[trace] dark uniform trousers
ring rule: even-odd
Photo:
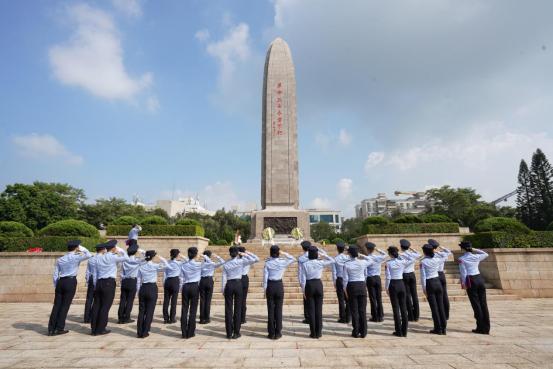
[[[48,331],[60,330],[64,330],[65,326],[65,323],[69,309],[76,291],[77,283],[76,277],[62,277],[56,282],[54,304],[51,313],[48,326]]]
[[[382,297],[382,287],[381,280],[380,276],[369,276],[366,280],[368,295],[370,303],[371,315],[371,319],[374,321],[382,321],[384,316],[383,310]]]
[[[282,280],[268,280],[267,284],[266,293],[267,306],[268,316],[268,333],[270,337],[280,337],[282,329],[282,315],[284,294],[284,290]]]
[[[426,291],[428,302],[430,306],[433,321],[434,325],[434,331],[439,332],[445,332],[447,324],[446,314],[443,302],[443,292],[442,285],[438,276],[434,278],[428,279],[426,281]]]
[[[403,280],[390,280],[389,290],[388,290],[393,312],[395,331],[398,335],[406,336],[408,327],[408,315],[406,301],[406,292],[405,285]]]
[[[322,321],[323,291],[323,285],[320,279],[306,280],[305,291],[308,304],[309,317],[310,335],[312,337],[321,337],[322,333]]]
[[[142,337],[148,334],[150,330],[153,319],[155,308],[157,302],[158,294],[158,288],[156,283],[145,283],[141,285],[139,293],[139,310],[137,320],[137,336]]]
[[[438,274],[440,282],[442,287],[443,295],[443,302],[445,313],[446,319],[449,319],[449,313],[450,307],[447,289],[447,283],[445,273],[439,271]]]
[[[96,334],[101,333],[106,330],[108,321],[109,311],[113,303],[116,287],[116,283],[114,278],[107,278],[103,279],[97,279],[94,295],[94,300],[91,317],[91,328],[92,334]]]
[[[477,322],[477,331],[484,333],[489,334],[490,328],[490,320],[486,297],[486,290],[483,277],[480,274],[468,277],[469,287],[467,289],[467,293],[474,312],[474,316]]]
[[[227,338],[230,338],[234,334],[239,334],[241,326],[242,296],[243,291],[241,279],[233,279],[227,281],[224,289],[225,307],[225,325]]]
[[[181,294],[182,295],[181,318],[181,332],[183,338],[189,338],[195,335],[196,322],[196,318],[198,306],[199,296],[199,282],[193,282],[189,283],[184,283]]]
[[[249,276],[247,275],[243,275],[242,278],[242,288],[243,292],[242,293],[241,314],[241,322],[243,325],[246,321],[247,300],[248,291],[249,287]]]
[[[93,276],[90,276],[88,280],[87,287],[87,291],[85,304],[84,313],[84,322],[86,323],[90,323],[91,319],[91,311],[93,303],[94,291]]]
[[[339,311],[339,319],[348,323],[350,322],[351,315],[350,308],[348,301],[345,296],[344,292],[343,277],[336,277],[336,292],[338,301]]]
[[[178,294],[180,286],[180,278],[177,276],[166,279],[164,283],[164,290],[163,311],[163,315],[164,321],[169,322],[176,322],[176,311],[178,299]],[[170,312],[169,309],[169,304],[170,306]]]
[[[367,320],[366,316],[367,294],[366,285],[364,281],[355,281],[353,282],[349,282],[347,286],[348,299],[351,312],[353,329],[352,332],[352,336],[356,337],[359,335],[364,338],[367,334]]]
[[[210,310],[213,292],[214,285],[213,276],[206,276],[201,278],[199,286],[200,300],[200,322],[206,322],[210,321]]]
[[[126,278],[121,280],[121,285],[120,300],[118,312],[118,318],[120,322],[125,322],[130,320],[132,310],[137,289],[137,278]]]
[[[414,271],[409,273],[403,273],[403,280],[405,285],[406,293],[406,299],[408,314],[408,321],[419,321],[419,304],[417,290],[416,277]]]

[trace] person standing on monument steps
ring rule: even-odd
[[[184,260],[181,258],[179,249],[170,249],[170,260],[165,264],[163,281],[164,293],[162,312],[164,320],[164,324],[176,323],[176,311],[178,300],[178,294],[182,283],[181,278],[181,267]]]
[[[376,249],[376,245],[371,242],[367,242],[365,245],[368,255],[373,262],[367,269],[366,272],[367,277],[366,282],[370,304],[371,312],[371,316],[370,321],[375,322],[382,322],[384,317],[382,299],[382,284],[380,275],[381,273],[381,266],[387,256],[385,252],[379,249]]]
[[[445,311],[446,320],[450,319],[449,318],[449,313],[450,307],[447,289],[447,282],[446,277],[444,272],[445,266],[445,262],[446,264],[448,257],[453,254],[449,249],[440,246],[440,245],[437,241],[433,239],[429,239],[428,244],[433,247],[435,253],[438,253],[446,257],[440,259],[441,263],[438,270],[438,275],[440,282],[442,286],[443,294],[443,303]]]
[[[94,293],[94,300],[91,317],[91,335],[103,335],[111,332],[106,329],[108,321],[109,312],[114,300],[116,285],[117,264],[122,262],[128,260],[128,254],[122,249],[116,246],[117,240],[111,240],[105,243],[105,249],[96,256],[96,269],[94,277],[95,292]]]
[[[386,279],[385,280],[385,287],[392,306],[395,329],[393,335],[400,337],[407,337],[408,321],[408,315],[406,301],[406,290],[403,278],[405,268],[414,260],[414,256],[410,253],[406,253],[400,258],[398,248],[394,246],[390,246],[388,249],[388,254],[390,258],[386,263],[385,268]]]
[[[418,321],[420,312],[418,299],[416,277],[414,271],[416,259],[420,257],[420,254],[411,248],[411,243],[405,239],[401,239],[400,244],[402,251],[400,255],[401,258],[405,258],[410,261],[406,266],[403,275],[403,279],[406,291],[406,299],[408,314],[408,321]],[[407,257],[405,254],[411,254]]]
[[[241,337],[240,330],[241,326],[242,282],[242,275],[244,266],[254,264],[257,260],[247,254],[238,252],[238,246],[230,246],[229,251],[231,259],[226,261],[223,265],[222,282],[222,289],[225,299],[225,323],[226,335],[228,339],[236,339]]]
[[[217,255],[212,253],[210,250],[204,250],[203,254],[204,256],[204,261],[201,272],[201,278],[199,286],[200,302],[200,324],[206,324],[210,323],[210,310],[214,286],[213,277],[215,270],[224,264],[224,259]],[[214,263],[211,259],[211,257],[215,257],[218,261]]]
[[[102,243],[96,245],[96,254],[90,257],[87,262],[87,268],[85,274],[85,282],[87,287],[87,291],[85,303],[84,314],[84,323],[90,323],[91,319],[91,312],[93,303],[94,291],[94,276],[96,268],[96,256],[103,250],[105,250],[105,245]]]
[[[445,335],[447,323],[443,301],[443,289],[439,279],[438,272],[440,266],[445,258],[446,260],[449,254],[435,253],[433,246],[426,244],[421,248],[425,256],[420,262],[421,284],[424,293],[427,298],[431,311],[434,325],[434,329],[429,332],[433,334]]]
[[[118,312],[118,324],[132,323],[131,314],[137,290],[137,276],[139,267],[144,261],[143,257],[145,251],[140,249],[136,240],[131,239],[127,250],[128,260],[125,260],[121,265],[120,278],[121,276],[120,300]],[[135,255],[139,253],[138,257]]]
[[[67,243],[67,248],[68,252],[57,260],[55,264],[53,276],[53,282],[55,289],[55,295],[53,307],[50,316],[48,327],[48,335],[50,336],[68,333],[65,329],[65,324],[68,312],[77,288],[77,276],[80,263],[85,260],[89,259],[92,255],[87,249],[80,245],[81,240],[72,240]]]
[[[148,338],[158,297],[158,289],[157,285],[158,273],[166,267],[167,263],[165,259],[159,256],[156,258],[157,253],[153,250],[149,250],[145,252],[145,262],[140,264],[137,273],[137,284],[139,292],[139,310],[137,318],[137,338]]]
[[[182,338],[188,339],[195,336],[196,320],[197,311],[199,299],[199,285],[201,277],[201,272],[204,261],[204,257],[198,257],[198,247],[189,247],[187,251],[188,256],[188,260],[181,265],[181,277],[183,285],[181,294],[182,298],[181,315],[181,328]]]
[[[345,296],[345,285],[343,282],[343,270],[345,262],[350,259],[345,253],[345,244],[342,242],[338,242],[336,246],[338,254],[335,258],[336,263],[332,267],[332,274],[334,285],[336,292],[338,301],[339,313],[339,323],[349,323],[350,321],[351,314],[348,300]]]
[[[301,279],[302,269],[301,265],[305,262],[309,260],[308,255],[308,251],[312,244],[308,241],[302,241],[301,246],[304,253],[298,257],[298,283],[302,284],[301,283]],[[309,316],[309,312],[308,303],[304,293],[303,302],[304,320],[301,322],[305,324],[310,324]]]
[[[128,238],[126,242],[126,245],[129,246],[133,239],[136,243],[138,240],[139,234],[142,230],[142,228],[141,226],[137,224],[133,224],[133,225],[130,231],[129,230]]]
[[[282,314],[284,294],[284,289],[282,279],[284,273],[288,266],[294,262],[295,258],[286,252],[281,253],[287,258],[280,258],[280,249],[276,244],[270,247],[270,257],[265,262],[263,277],[263,286],[265,297],[267,301],[268,319],[268,339],[278,339],[282,337]]]
[[[247,297],[249,288],[249,277],[248,275],[250,268],[251,263],[244,266],[242,276],[242,287],[243,291],[242,293],[241,316],[241,324],[245,324],[246,322],[247,301]],[[253,253],[247,252],[245,246],[238,246],[239,253],[247,254],[249,255],[258,262],[259,258],[255,255]]]
[[[366,315],[367,295],[365,277],[367,268],[374,263],[369,256],[363,256],[359,259],[359,253],[356,245],[349,245],[348,250],[350,258],[343,264],[343,280],[344,284],[343,288],[347,299],[348,299],[352,317],[352,337],[357,338],[365,338],[367,334],[367,319]]]
[[[479,263],[488,257],[487,253],[478,249],[473,249],[470,241],[462,241],[459,246],[466,252],[458,258],[462,289],[466,289],[473,310],[477,325],[476,329],[471,330],[473,333],[484,334],[489,334],[490,330],[490,321],[488,308],[487,304],[485,282],[479,271]]]
[[[324,292],[323,291],[323,285],[321,280],[323,269],[330,266],[335,263],[335,260],[327,254],[324,250],[311,246],[308,251],[308,256],[309,260],[301,264],[302,269],[301,278],[301,285],[304,296],[308,303],[309,313],[310,338],[320,338],[322,335],[322,312]],[[319,260],[319,253],[320,253],[325,260]]]

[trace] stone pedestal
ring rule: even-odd
[[[252,212],[251,231],[251,239],[247,242],[261,242],[263,229],[270,227],[275,230],[275,241],[288,239],[292,240],[290,234],[293,228],[299,227],[303,233],[303,239],[310,240],[310,231],[309,212],[296,209],[292,207],[269,207],[263,210]]]

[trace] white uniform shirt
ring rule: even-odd
[[[238,257],[228,260],[223,264],[222,283],[222,289],[223,293],[226,285],[227,280],[240,279],[242,278],[244,266],[251,265],[259,260],[247,254],[243,258]]]
[[[442,247],[442,251],[437,252],[437,254],[445,255],[445,257],[441,259],[442,261],[438,271],[441,272],[445,271],[444,270],[445,264],[448,258],[452,253],[449,249]]]
[[[244,265],[242,275],[248,275],[250,268],[250,267],[253,263]],[[247,252],[249,256],[255,259],[255,262],[259,262],[261,260],[255,254]]]
[[[481,250],[477,249],[473,249],[473,252],[466,252],[458,258],[460,273],[461,283],[464,288],[467,284],[467,277],[476,275],[480,274],[479,269],[479,263],[483,260],[488,257],[487,253]]]
[[[117,251],[117,255],[109,251],[103,254],[98,254],[96,257],[96,268],[94,276],[94,285],[96,286],[97,279],[116,278],[117,271],[117,263],[123,262],[129,259],[128,255],[126,253],[122,248],[116,247]]]
[[[263,288],[266,289],[267,287],[268,280],[281,280],[286,269],[290,265],[296,260],[293,256],[287,254],[286,258],[271,258],[267,259],[264,266],[263,283]]]
[[[132,278],[137,278],[138,270],[139,266],[146,261],[141,257],[145,254],[143,250],[139,250],[139,256],[135,255],[129,256],[128,260],[123,261],[121,265],[121,269],[120,274],[121,279]]]
[[[85,284],[88,285],[90,278],[94,276],[96,268],[96,256],[99,254],[95,254],[88,259],[87,264],[87,268],[85,274]]]
[[[149,283],[157,283],[158,272],[162,271],[166,266],[167,263],[165,259],[159,256],[161,263],[156,263],[152,261],[145,262],[140,265],[138,270],[137,277],[137,286],[139,291],[142,284]]]
[[[339,278],[343,278],[343,268],[345,263],[350,260],[350,257],[344,253],[340,253],[334,258],[336,262],[332,267],[332,275],[334,284],[336,283],[336,279]]]
[[[181,267],[184,261],[180,260],[172,259],[168,261],[167,262],[164,268],[164,282],[169,278],[176,277],[180,277],[181,275]]]
[[[348,282],[365,282],[366,278],[366,270],[373,262],[369,256],[359,255],[363,258],[357,258],[353,259],[350,257],[348,261],[344,263],[343,270],[343,289],[346,290]]]
[[[128,239],[131,239],[138,240],[138,237],[140,230],[138,227],[132,227],[128,235]]]
[[[435,253],[433,257],[426,257],[421,260],[420,263],[421,284],[424,291],[426,290],[426,280],[429,279],[438,277],[438,272],[440,267],[447,258],[449,254],[441,253]]]
[[[203,264],[201,272],[201,277],[212,277],[214,274],[215,269],[216,269],[223,265],[225,261],[221,257],[217,256],[216,257],[218,261],[219,262],[213,262],[208,256],[204,255],[204,259],[205,261]]]
[[[307,250],[304,254],[299,256],[298,259],[298,282],[301,283],[301,278],[302,270],[301,265],[305,262],[309,260],[308,257],[308,253]]]
[[[201,273],[202,267],[204,263],[202,259],[202,261],[190,260],[185,261],[187,262],[182,263],[181,268],[181,280],[183,284],[190,283],[199,283],[201,277]]]
[[[389,287],[391,280],[403,280],[403,275],[405,268],[408,264],[412,262],[412,259],[410,259],[410,254],[406,253],[401,259],[400,257],[391,259],[386,262],[385,272],[386,278],[385,285],[387,290]]]
[[[367,256],[372,259],[373,263],[372,264],[368,266],[366,273],[368,277],[376,276],[380,276],[381,272],[381,266],[382,264],[385,260],[387,256],[386,253],[380,250],[374,250],[379,253],[377,254],[374,252]]]
[[[301,279],[300,283],[303,291],[305,292],[306,281],[314,279],[321,279],[323,269],[335,263],[335,259],[325,254],[321,254],[326,260],[315,259],[309,260],[301,264],[302,271],[301,275]]]
[[[408,260],[409,260],[409,262],[406,266],[403,273],[413,273],[414,271],[416,259],[420,257],[421,255],[417,251],[410,249],[409,250],[400,254],[400,258],[404,258]]]
[[[79,245],[77,249],[82,253],[77,253],[74,251],[69,252],[57,259],[54,269],[53,278],[53,283],[55,287],[58,280],[63,277],[77,276],[80,263],[85,260],[90,258],[92,255],[87,249]]]

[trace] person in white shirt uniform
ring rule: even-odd
[[[219,256],[214,254],[209,250],[204,250],[203,254],[205,261],[202,267],[200,285],[199,283],[200,303],[200,324],[206,324],[210,323],[210,310],[214,286],[213,276],[216,269],[220,267],[224,264],[224,260]],[[212,261],[212,257],[216,258],[217,262]]]
[[[68,333],[65,329],[65,324],[68,312],[77,288],[77,276],[80,263],[85,260],[89,259],[92,255],[87,249],[80,245],[81,240],[72,240],[67,243],[67,248],[68,252],[57,260],[55,264],[53,276],[53,282],[55,289],[55,297],[53,307],[50,316],[48,327],[48,335],[50,336]]]
[[[132,240],[136,241],[137,243],[139,235],[139,233],[142,231],[142,227],[141,226],[137,224],[133,224],[133,225],[130,231],[129,230],[128,238],[126,242],[126,244],[127,246],[131,244]]]
[[[228,339],[237,339],[241,337],[240,330],[241,326],[242,298],[242,278],[244,266],[251,265],[259,260],[248,253],[240,253],[237,246],[230,246],[229,251],[231,259],[226,261],[223,265],[222,282],[222,289],[225,299],[225,323],[226,335]]]
[[[338,242],[336,245],[338,255],[334,258],[336,262],[332,267],[332,274],[334,285],[336,292],[338,301],[339,313],[339,323],[350,323],[351,314],[349,305],[348,300],[345,296],[345,286],[343,282],[343,277],[342,275],[343,271],[344,263],[350,259],[345,253],[345,244],[342,242]]]
[[[428,301],[431,311],[434,325],[434,329],[429,332],[433,334],[446,335],[446,330],[447,322],[443,300],[443,289],[438,274],[439,268],[445,258],[446,260],[448,255],[447,253],[434,252],[433,245],[426,244],[421,248],[425,256],[420,263],[420,271],[421,285],[424,293]]]
[[[265,297],[267,301],[268,319],[268,339],[278,339],[282,337],[282,314],[284,294],[284,289],[282,279],[284,273],[288,266],[294,262],[295,258],[288,253],[282,252],[285,258],[280,258],[280,249],[276,244],[270,247],[270,257],[265,262],[263,277],[263,288],[265,293]]]
[[[348,248],[349,260],[343,264],[343,280],[344,284],[343,288],[347,299],[348,299],[352,317],[352,337],[357,338],[365,338],[367,334],[367,320],[366,316],[367,294],[365,278],[367,269],[373,262],[369,256],[360,255],[357,246],[351,244]]]
[[[473,249],[470,241],[464,241],[460,243],[460,248],[466,252],[458,258],[462,288],[466,290],[473,309],[477,325],[476,329],[471,330],[473,333],[484,334],[489,334],[490,330],[490,320],[486,297],[486,290],[484,280],[479,271],[479,265],[481,261],[488,257],[487,253],[478,249]]]
[[[370,321],[375,322],[382,322],[384,317],[382,298],[381,266],[386,259],[387,255],[384,251],[377,249],[375,244],[371,242],[367,242],[365,245],[368,255],[373,262],[367,269],[366,272],[367,277],[366,282],[371,311],[371,316]]]
[[[298,257],[298,283],[302,284],[301,283],[301,275],[302,271],[301,264],[309,260],[308,257],[308,250],[311,246],[311,243],[308,241],[302,241],[300,245],[301,245],[303,252],[303,254]],[[307,302],[307,300],[304,295],[303,301],[303,305],[304,317],[302,323],[307,324],[309,324],[310,320],[309,319],[309,310]]]
[[[105,250],[105,245],[102,243],[95,246],[97,253],[87,260],[87,268],[85,274],[85,282],[87,287],[87,291],[84,310],[84,323],[91,323],[91,314],[94,297],[94,277],[96,266],[96,256],[104,250]]]
[[[125,324],[134,322],[131,318],[131,314],[137,290],[137,275],[139,266],[144,262],[144,250],[139,249],[137,241],[133,239],[127,249],[128,260],[124,261],[121,265],[120,275],[121,279],[120,298],[118,313],[118,324]]]
[[[310,337],[316,339],[322,337],[322,311],[324,294],[322,281],[321,280],[323,269],[330,266],[335,263],[335,260],[327,254],[324,250],[311,246],[308,251],[308,256],[309,260],[301,264],[302,271],[301,276],[301,285],[304,296],[308,303],[309,313]],[[319,261],[319,252],[324,259]]]
[[[400,239],[400,246],[402,250],[401,257],[408,253],[412,254],[409,259],[410,261],[406,266],[403,275],[403,279],[406,291],[406,301],[409,321],[418,321],[419,319],[420,312],[417,289],[416,277],[414,271],[416,259],[420,257],[420,254],[411,248],[411,243],[405,239]]]
[[[249,264],[244,266],[243,270],[242,279],[242,286],[243,292],[242,292],[241,315],[241,324],[246,324],[247,301],[247,297],[249,288],[249,278],[248,274],[250,269],[251,264]],[[239,253],[246,253],[246,248],[243,246],[238,246]],[[247,253],[252,257],[258,262],[259,258],[252,253]]]
[[[197,247],[189,247],[187,251],[188,256],[188,260],[181,265],[181,278],[183,285],[181,295],[182,299],[181,314],[181,328],[182,338],[188,339],[195,336],[196,320],[197,311],[199,299],[199,285],[201,277],[201,272],[204,261],[203,255],[198,258],[198,251]]]
[[[149,250],[145,252],[145,262],[140,264],[137,273],[137,284],[139,292],[139,310],[137,318],[137,338],[145,338],[149,336],[149,333],[158,297],[158,289],[157,285],[158,273],[164,269],[167,263],[165,259],[159,256],[155,259],[157,253],[153,250]]]
[[[439,242],[433,239],[428,239],[428,244],[433,247],[435,253],[439,253],[446,257],[439,259],[442,261],[439,267],[438,271],[438,275],[440,282],[442,286],[443,294],[443,302],[445,313],[446,319],[449,320],[449,315],[450,305],[448,295],[447,286],[447,282],[446,277],[444,272],[445,266],[446,261],[447,263],[448,257],[453,253],[448,249],[440,246]],[[441,250],[436,250],[439,248]]]
[[[105,243],[105,249],[96,256],[96,268],[94,276],[94,287],[95,285],[94,300],[91,316],[91,335],[103,335],[111,332],[106,329],[108,321],[109,312],[114,300],[116,285],[117,264],[129,259],[124,249],[116,247],[117,240],[111,240]]]
[[[400,337],[407,337],[408,321],[408,317],[406,301],[406,291],[403,279],[403,274],[405,269],[412,261],[413,257],[411,253],[404,253],[403,257],[400,257],[398,248],[394,246],[390,246],[388,249],[388,254],[390,258],[386,263],[385,270],[386,277],[385,284],[386,291],[389,297],[392,306],[395,329],[393,335]]]
[[[180,249],[170,249],[170,259],[165,266],[164,271],[164,296],[162,312],[163,312],[164,324],[176,323],[176,311],[178,300],[178,295],[181,285],[181,267],[184,260],[180,255]]]

